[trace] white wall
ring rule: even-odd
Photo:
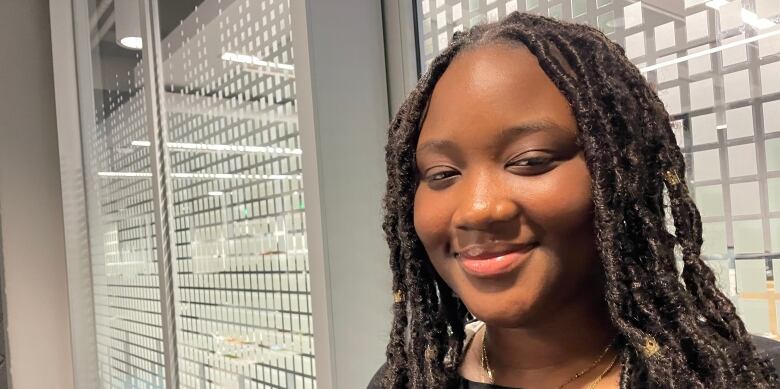
[[[311,274],[318,389],[356,389],[365,388],[373,374],[382,363],[391,325],[392,293],[388,251],[381,228],[381,200],[385,185],[384,148],[389,118],[382,21],[382,7],[379,1],[353,0],[293,0],[292,4],[293,18],[293,34],[301,143],[303,151],[303,178],[307,209],[307,231]]]
[[[63,220],[53,82],[49,6],[47,0],[1,0],[0,5],[0,149],[0,219],[3,243],[4,277],[3,282],[6,292],[10,375],[13,389],[73,388]]]

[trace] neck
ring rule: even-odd
[[[566,371],[568,366],[581,366],[583,362],[594,361],[614,339],[616,332],[609,320],[607,311],[602,299],[598,298],[591,301],[576,301],[544,316],[544,320],[538,320],[516,328],[504,328],[486,324],[487,342],[486,347],[491,368],[497,372],[517,371],[546,370]]]

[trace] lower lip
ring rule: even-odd
[[[532,248],[521,252],[513,252],[503,255],[491,258],[479,259],[469,259],[461,258],[460,262],[465,271],[475,276],[482,277],[493,277],[505,274],[512,271],[525,259],[530,255]]]

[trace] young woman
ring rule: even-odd
[[[661,101],[620,47],[594,28],[515,12],[499,22],[456,33],[450,45],[432,63],[391,124],[386,154],[388,176],[383,227],[390,247],[395,298],[394,317],[386,363],[375,375],[370,388],[777,388],[779,381],[767,356],[757,350],[730,300],[716,287],[713,273],[701,259],[701,221],[686,185],[684,161]],[[676,256],[685,263],[680,272],[675,265]],[[479,319],[467,325],[467,315]],[[665,224],[673,221],[673,233]]]

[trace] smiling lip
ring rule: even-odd
[[[466,272],[478,277],[493,277],[505,274],[513,270],[525,259],[530,255],[530,253],[537,245],[535,242],[530,244],[505,244],[483,245],[470,245],[457,252],[458,261]]]

